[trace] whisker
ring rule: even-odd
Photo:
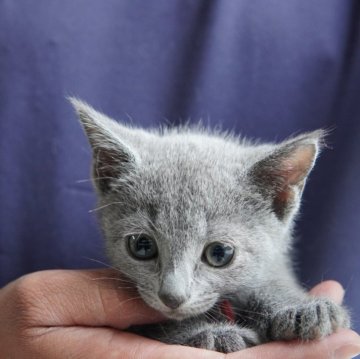
[[[91,213],[96,211],[101,210],[108,207],[112,205],[119,204],[124,204],[124,202],[116,201],[117,202],[112,202],[98,207],[90,210],[87,212]]]
[[[212,321],[216,321],[215,322],[219,320],[215,317],[216,316],[211,314],[211,310],[209,311],[204,313],[206,317]]]
[[[141,296],[134,296],[136,297],[132,297],[119,303],[119,307],[123,306],[125,304],[134,300],[142,299]]]
[[[111,280],[127,283],[133,283],[132,281],[124,279],[117,277],[99,277],[97,278],[93,278],[90,280]]]
[[[84,257],[84,258],[97,263],[101,264],[110,269],[112,269],[121,274],[122,275],[124,275],[130,279],[130,281],[133,277],[135,283],[137,278],[133,275],[132,275],[123,270],[119,270],[119,269],[111,265],[100,260],[88,257]]]
[[[100,260],[89,257],[85,257],[87,256],[83,257],[84,258],[93,262],[103,265],[108,268],[116,270],[116,271],[121,273],[121,271],[115,267],[110,265],[110,264],[107,263]]]
[[[261,316],[266,318],[267,317],[269,316],[264,313],[248,310],[245,309],[233,308],[234,313],[237,314],[242,315],[243,311],[244,312],[248,314],[253,314]]]

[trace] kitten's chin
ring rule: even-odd
[[[217,300],[215,299],[213,300],[208,302],[195,305],[191,305],[187,306],[185,305],[174,310],[162,308],[153,308],[159,311],[165,316],[170,319],[179,321],[202,314],[206,312],[212,308],[215,304]]]
[[[167,318],[179,321],[186,319],[192,316],[194,316],[193,315],[186,313],[180,313],[177,311],[170,311],[168,312],[162,312]]]

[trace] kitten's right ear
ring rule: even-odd
[[[122,138],[129,134],[130,130],[99,112],[86,103],[75,98],[69,98],[79,117],[81,123],[87,135],[93,151],[93,178],[96,188],[102,193],[107,193],[114,189],[114,185],[118,179],[126,175],[135,170],[139,159],[136,151],[123,141]]]
[[[274,146],[274,147],[266,157],[254,164],[249,173],[252,183],[256,185],[261,193],[267,198],[271,200],[273,211],[281,221],[289,217],[290,213],[294,214],[299,205],[301,196],[307,177],[312,169],[323,143],[326,132],[322,130],[318,130],[313,132],[303,134]]]

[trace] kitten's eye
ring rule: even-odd
[[[128,245],[128,249],[130,253],[134,258],[142,260],[153,259],[158,255],[158,250],[155,241],[151,238],[145,235],[142,234],[138,235],[131,235],[127,237]]]
[[[230,262],[234,255],[234,249],[231,245],[218,242],[214,242],[214,243],[209,244],[205,249],[203,256],[203,260],[204,260],[210,265],[214,267],[222,267],[226,265]]]

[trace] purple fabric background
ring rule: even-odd
[[[360,3],[356,1],[330,0],[304,1],[251,0],[229,1],[159,0],[155,2],[139,1],[52,0],[24,1],[0,0],[0,286],[27,272],[49,268],[82,268],[100,266],[93,259],[104,261],[101,238],[94,214],[87,213],[96,205],[90,182],[78,182],[89,177],[90,149],[65,95],[77,95],[113,117],[145,126],[153,126],[164,122],[177,124],[189,119],[196,121],[201,118],[212,124],[219,124],[248,136],[270,140],[282,139],[293,133],[325,127],[333,129],[328,141],[330,148],[323,153],[307,186],[300,220],[298,224],[296,260],[302,282],[309,286],[323,279],[333,278],[341,281],[347,290],[346,303],[353,309],[355,328],[360,329],[360,237],[359,193],[360,162]]]

